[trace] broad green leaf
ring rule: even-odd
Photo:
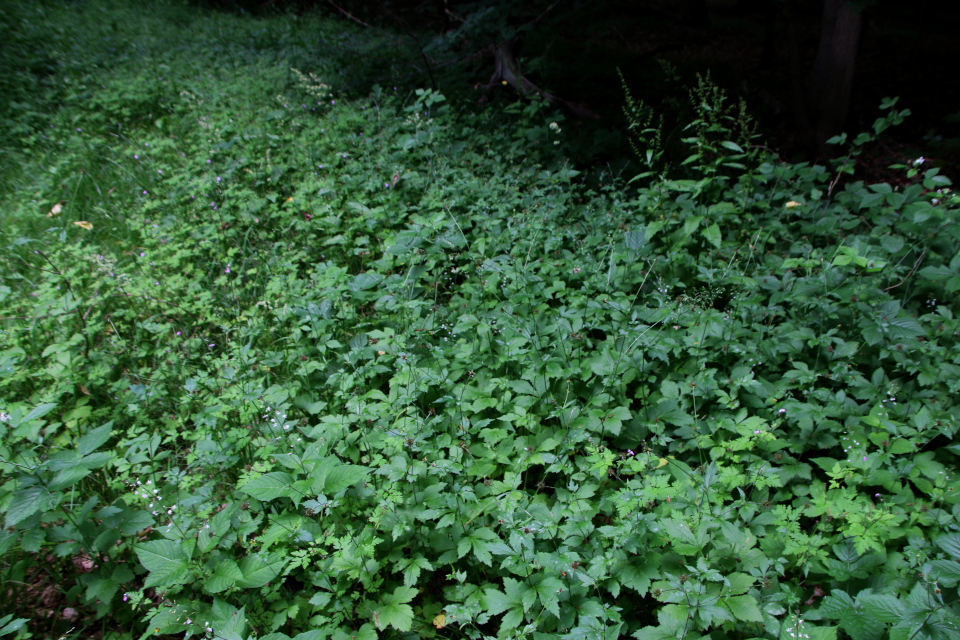
[[[0,619],[0,631],[0,636],[13,634],[23,628],[30,619],[22,618],[12,619],[14,614],[8,614]]]
[[[391,625],[400,632],[409,631],[412,625],[413,617],[413,608],[406,603],[411,601],[417,593],[416,589],[409,587],[397,587],[392,594],[384,596],[379,607],[375,608],[375,624],[379,630]]]
[[[715,223],[701,230],[702,235],[705,237],[710,244],[717,248],[721,246],[722,237],[720,229],[718,224]]]
[[[624,237],[624,243],[627,249],[635,251],[641,249],[646,243],[646,227],[638,227],[627,232]]]
[[[244,578],[244,574],[233,560],[226,559],[218,562],[213,575],[204,582],[204,590],[208,593],[218,593],[229,588]]]
[[[86,602],[92,604],[98,600],[102,603],[110,604],[119,589],[120,585],[116,582],[109,578],[93,578],[88,584],[85,592]]]
[[[722,601],[726,604],[733,616],[738,620],[749,622],[762,622],[763,618],[756,600],[753,596],[747,595],[739,595],[726,598]]]
[[[150,572],[144,586],[168,586],[187,583],[191,578],[189,571],[189,562],[179,543],[171,540],[157,540],[143,543],[135,547],[135,551],[141,564]]]
[[[34,484],[14,492],[6,513],[6,526],[11,527],[31,516],[37,511],[48,511],[53,509],[62,498],[62,494],[58,492],[52,493],[39,484]]]
[[[889,594],[871,594],[869,595],[858,596],[858,601],[860,601],[865,611],[881,622],[891,624],[895,624],[904,618],[905,608],[895,595]]]
[[[937,545],[955,559],[960,560],[960,534],[956,533],[951,533],[938,536],[934,541]]]
[[[57,407],[57,404],[53,403],[46,403],[37,406],[21,419],[19,424],[25,424],[33,420],[40,418],[44,416]]]
[[[244,588],[260,588],[281,573],[287,562],[285,558],[275,554],[271,554],[265,560],[258,555],[248,555],[241,559],[238,566],[244,577],[236,585]]]
[[[240,490],[257,499],[267,501],[283,496],[288,496],[292,493],[291,485],[294,483],[291,475],[284,472],[270,472],[258,478],[254,478],[242,486]]]
[[[48,486],[50,490],[61,490],[69,487],[75,484],[91,473],[91,470],[80,466],[74,466],[59,470],[51,480]]]
[[[752,576],[742,573],[732,573],[725,577],[731,585],[727,588],[730,593],[735,595],[744,593],[752,587],[756,579]]]
[[[434,568],[432,564],[420,554],[410,558],[404,558],[397,562],[395,570],[403,573],[404,577],[404,586],[411,587],[415,585],[419,577],[422,570],[432,571]]]
[[[91,453],[108,441],[112,432],[112,422],[108,422],[100,427],[92,430],[80,438],[77,448],[81,456],[85,456]]]
[[[344,490],[354,485],[365,478],[371,473],[371,469],[367,467],[356,465],[340,465],[328,471],[325,478],[323,486],[323,494],[332,495]]]

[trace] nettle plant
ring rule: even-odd
[[[70,603],[141,635],[225,638],[914,638],[956,637],[959,536],[954,444],[960,384],[953,294],[960,286],[960,203],[936,168],[910,167],[910,186],[865,185],[849,176],[854,155],[832,167],[785,163],[751,146],[745,111],[731,112],[709,81],[695,89],[689,160],[675,177],[637,144],[653,167],[646,186],[632,188],[604,175],[600,188],[574,183],[577,174],[557,156],[563,120],[540,104],[517,105],[514,124],[472,112],[434,91],[375,91],[313,110],[323,73],[267,70],[247,83],[263,90],[242,118],[216,101],[216,91],[184,78],[162,92],[181,97],[167,108],[163,128],[137,130],[144,139],[98,138],[74,161],[122,183],[127,200],[88,230],[64,221],[22,236],[4,236],[18,269],[0,290],[3,317],[29,318],[30,329],[5,324],[0,369],[0,561],[7,585],[55,570]],[[69,186],[93,205],[98,191],[77,180]],[[890,111],[875,133],[903,115]]]

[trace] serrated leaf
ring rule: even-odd
[[[365,272],[356,275],[348,286],[352,291],[357,292],[371,288],[377,285],[381,281],[383,280],[383,276],[375,273]]]
[[[92,579],[88,584],[85,593],[87,603],[95,603],[98,599],[101,603],[110,604],[118,590],[120,585],[111,579],[102,577]]]
[[[890,624],[894,624],[900,621],[903,617],[905,613],[905,607],[896,596],[889,594],[869,594],[858,598],[867,614],[871,615],[881,622]]]
[[[33,420],[40,418],[44,416],[57,407],[57,404],[53,403],[44,403],[36,407],[20,420],[19,424],[23,425]]]
[[[279,555],[272,554],[265,560],[258,555],[249,555],[240,560],[238,566],[244,577],[236,585],[244,588],[257,588],[261,587],[277,576],[288,562]]]
[[[219,561],[213,575],[204,582],[204,590],[208,593],[219,593],[229,588],[244,578],[244,574],[233,560],[228,559]]]
[[[85,456],[93,452],[109,440],[112,432],[112,422],[108,422],[100,427],[92,430],[80,438],[77,448],[81,456]]]
[[[80,466],[73,466],[61,470],[53,477],[48,486],[51,490],[60,490],[71,486],[91,473],[91,470]]]
[[[756,600],[753,596],[747,595],[739,595],[726,598],[723,601],[737,620],[748,622],[762,622],[763,618]]]
[[[726,576],[729,586],[727,589],[730,594],[737,595],[745,593],[752,587],[756,579],[752,576],[742,573],[733,573]]]
[[[169,540],[159,540],[142,543],[134,548],[140,562],[150,573],[144,586],[168,586],[187,583],[191,577],[189,571],[189,562],[179,543]]]
[[[932,579],[941,582],[944,586],[953,587],[960,579],[960,563],[953,560],[934,560],[927,563],[924,569],[924,574],[929,574]]]
[[[377,630],[372,623],[364,623],[356,633],[356,640],[377,640],[378,636]],[[327,631],[323,629],[314,630],[317,634],[315,640],[320,640],[328,635]],[[305,632],[305,634],[298,635],[294,640],[314,640],[313,638],[307,638],[306,634],[311,632]]]
[[[421,555],[419,554],[412,558],[404,558],[397,562],[397,570],[402,572],[404,576],[404,586],[411,587],[415,585],[419,577],[422,570],[432,571],[434,568],[432,564]]]
[[[381,604],[375,611],[375,623],[378,629],[382,629],[388,626],[392,626],[399,631],[409,631],[412,625],[413,617],[413,608],[406,603],[410,601],[415,597],[417,590],[409,587],[397,587],[392,594],[384,596]]]
[[[955,533],[940,535],[934,540],[935,544],[949,554],[952,558],[960,560],[960,534]]]
[[[257,499],[267,501],[283,496],[289,496],[292,489],[293,479],[291,475],[284,472],[271,472],[260,477],[252,479],[242,486],[240,490]]]
[[[718,224],[715,223],[701,230],[702,235],[705,237],[710,244],[717,248],[721,247],[722,235]]]
[[[356,465],[341,465],[329,470],[324,480],[323,489],[323,493],[329,495],[333,495],[350,487],[362,480],[370,474],[371,469],[367,467]]]
[[[38,510],[47,511],[56,506],[62,496],[59,492],[52,493],[38,483],[14,492],[6,513],[6,526],[11,527],[34,514]]]
[[[634,251],[641,249],[646,243],[646,227],[638,227],[627,232],[624,237],[624,243],[627,248]]]

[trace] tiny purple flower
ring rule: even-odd
[[[139,159],[139,155],[134,154],[136,155],[134,155],[135,160],[138,160]]]
[[[225,273],[229,274],[231,271],[229,267],[228,267],[225,269]]]
[[[221,181],[221,177],[218,176],[216,179],[218,183],[219,182]]]

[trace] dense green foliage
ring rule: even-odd
[[[321,84],[340,71],[336,43],[359,38],[327,22],[288,18],[245,21],[175,12],[137,22],[112,5],[92,5],[119,42],[77,32],[82,46],[45,81],[59,102],[31,115],[16,104],[3,113],[22,127],[8,133],[3,191],[0,371],[0,635],[133,638],[159,635],[234,639],[452,637],[617,638],[956,638],[960,540],[954,436],[960,423],[957,291],[960,287],[960,203],[935,168],[903,167],[914,183],[903,190],[848,178],[859,146],[904,116],[889,100],[873,134],[860,136],[835,167],[786,164],[752,146],[746,114],[730,112],[706,80],[690,92],[698,119],[688,128],[689,162],[666,169],[652,151],[648,176],[629,185],[611,175],[590,188],[562,158],[567,122],[536,104],[516,103],[507,117],[452,104],[435,91],[384,88],[351,100]],[[26,618],[35,584],[47,582],[81,615]],[[633,123],[640,155],[657,135],[644,118]],[[210,39],[185,49],[182,29],[205,26]]]

